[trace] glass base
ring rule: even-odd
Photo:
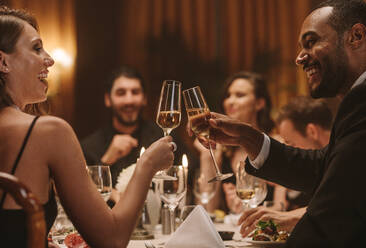
[[[209,180],[208,183],[216,182],[217,181],[221,181],[231,177],[232,175],[233,177],[233,173],[228,173],[226,174],[219,174]]]

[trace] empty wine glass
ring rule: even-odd
[[[210,136],[210,127],[208,122],[210,117],[210,111],[208,106],[202,94],[200,87],[198,86],[191,88],[183,91],[183,97],[189,121],[190,121],[191,128],[195,135],[201,139],[206,140],[209,146],[210,154],[214,164],[216,173],[215,177],[211,178],[209,182],[224,180],[234,175],[232,173],[222,174],[219,169],[211,147]]]
[[[171,228],[171,233],[175,232],[174,231],[175,224],[174,211],[175,209],[183,198],[186,192],[186,188],[187,188],[185,179],[185,175],[183,166],[173,166],[166,170],[166,175],[177,178],[174,180],[160,180],[157,185],[158,190],[161,200],[168,205],[169,210],[170,214]]]
[[[195,196],[200,202],[206,210],[207,212],[207,205],[209,202],[214,196],[216,192],[216,188],[217,186],[216,182],[209,183],[208,180],[207,175],[199,170],[195,173],[193,192]]]
[[[236,191],[238,196],[242,201],[244,209],[246,208],[258,206],[265,198],[267,193],[267,189],[266,182],[261,179],[248,174],[245,170],[245,165],[243,161],[240,161],[238,165],[236,176]]]
[[[179,126],[181,119],[181,82],[174,80],[165,80],[163,83],[160,96],[158,109],[156,118],[156,122],[159,127],[162,128],[164,135],[165,136],[169,135],[173,129]],[[164,171],[158,171],[154,177],[154,178],[159,179],[173,179],[168,177]]]
[[[92,180],[96,185],[98,190],[101,194],[104,200],[106,201],[109,199],[112,189],[112,182],[110,168],[109,166],[99,165],[91,165],[93,166],[88,166],[88,172]]]

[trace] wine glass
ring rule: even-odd
[[[164,80],[161,91],[159,103],[156,120],[157,125],[163,130],[164,136],[169,135],[173,129],[179,126],[181,119],[181,82],[173,80]],[[164,171],[158,171],[154,177],[154,178],[159,179],[173,179],[170,177],[168,177]]]
[[[92,166],[88,166],[88,172],[92,180],[96,185],[98,190],[101,194],[104,200],[106,201],[109,199],[112,189],[112,182],[110,168],[109,166],[99,165],[94,165]]]
[[[165,171],[167,175],[171,176],[176,178],[176,180],[161,180],[157,185],[158,190],[161,200],[168,205],[169,210],[170,214],[171,228],[171,233],[175,232],[174,231],[175,224],[174,211],[175,209],[183,198],[186,192],[186,187],[187,189],[184,170],[183,166],[175,166],[177,165],[171,167]]]
[[[238,165],[236,177],[236,191],[238,196],[242,201],[244,209],[246,208],[255,207],[265,199],[267,193],[267,189],[266,182],[259,178],[249,175],[245,170],[245,165],[243,161],[240,161]]]
[[[210,154],[214,164],[216,173],[215,177],[211,178],[209,182],[219,181],[224,180],[234,175],[232,173],[222,174],[219,169],[216,161],[211,147],[210,136],[210,127],[208,122],[210,117],[210,111],[199,86],[197,86],[183,91],[183,96],[188,117],[190,122],[191,128],[195,135],[200,138],[207,141],[209,148]]]
[[[161,91],[158,110],[156,120],[157,125],[163,130],[165,136],[169,135],[171,131],[175,128],[179,126],[181,119],[181,82],[173,80],[164,80]]]
[[[206,205],[207,207],[208,202],[213,198],[216,192],[216,186],[217,188],[216,182],[210,183],[208,182],[207,175],[203,173],[202,173],[198,170],[194,178],[194,183],[193,192],[196,198],[198,198],[203,206],[207,211]]]

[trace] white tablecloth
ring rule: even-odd
[[[239,227],[231,224],[227,224],[215,223],[215,226],[218,231],[234,231],[235,233],[232,241],[224,241],[225,245],[228,247],[240,248],[243,247],[252,247],[251,245],[244,241],[243,241],[239,232]],[[149,241],[158,248],[163,248],[164,246],[165,241],[169,239],[169,235],[163,235],[155,234],[155,239]],[[145,248],[145,244],[146,240],[131,240],[128,245],[127,248]]]

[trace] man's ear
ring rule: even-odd
[[[7,65],[6,58],[6,54],[2,51],[0,49],[0,72],[7,73],[9,72],[9,69]]]
[[[105,93],[104,96],[104,98],[105,106],[109,108],[110,107],[111,107],[110,93],[109,95],[109,93]]]
[[[348,34],[347,40],[353,49],[356,49],[360,47],[361,45],[366,43],[366,26],[360,23],[357,23],[353,25]]]
[[[308,137],[314,140],[318,140],[319,138],[319,134],[318,129],[316,125],[312,123],[308,123],[310,124],[307,124],[306,129],[306,133],[307,137]]]
[[[257,111],[259,111],[263,109],[264,109],[264,108],[266,104],[266,102],[264,98],[258,98],[260,99],[256,99],[256,105],[255,107]]]

